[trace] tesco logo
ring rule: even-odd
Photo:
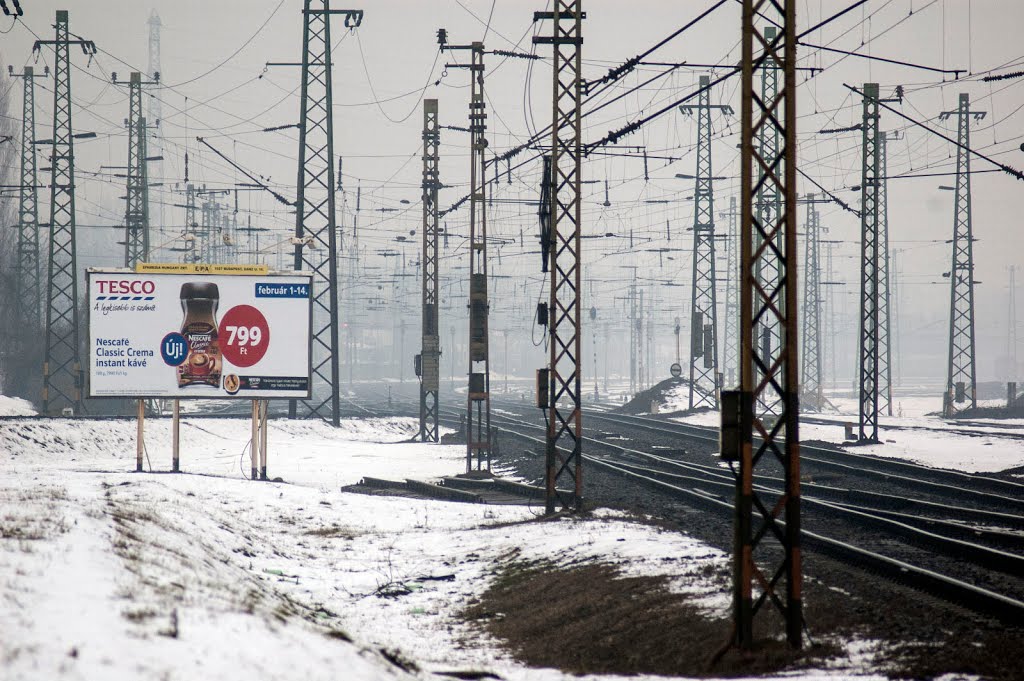
[[[149,295],[154,293],[155,289],[155,282],[151,280],[98,280],[99,294],[122,294]]]

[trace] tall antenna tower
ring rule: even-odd
[[[944,120],[956,115],[958,122],[957,172],[956,180],[951,270],[948,274],[951,285],[949,351],[947,387],[943,407],[944,415],[950,417],[958,410],[958,405],[968,401],[971,408],[977,407],[975,349],[974,290],[973,233],[971,201],[970,156],[968,151],[970,140],[970,119],[977,121],[985,118],[986,112],[971,110],[968,93],[960,93],[958,110],[941,112],[939,119]]]
[[[78,414],[82,408],[82,376],[79,338],[74,165],[74,138],[72,124],[70,45],[78,45],[91,58],[97,50],[93,41],[69,38],[69,19],[67,10],[56,10],[55,40],[36,40],[33,51],[37,51],[44,45],[52,45],[54,49],[54,89],[50,213],[49,264],[47,282],[46,347],[43,371],[43,414],[62,414],[66,409]]]

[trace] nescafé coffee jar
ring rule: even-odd
[[[222,369],[222,360],[219,345],[216,314],[219,301],[219,291],[216,284],[207,282],[184,283],[179,291],[184,316],[181,332],[187,341],[188,351],[186,361],[177,367],[179,387],[194,385],[208,385],[219,388]]]

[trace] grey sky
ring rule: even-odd
[[[124,165],[128,149],[122,122],[127,114],[126,91],[109,83],[110,70],[125,78],[133,67],[146,70],[148,13],[155,7],[162,18],[164,181],[168,187],[184,181],[184,150],[188,146],[191,181],[214,186],[234,185],[236,174],[194,142],[198,134],[288,195],[295,193],[295,132],[265,133],[261,129],[298,120],[297,68],[264,68],[265,61],[295,61],[300,57],[301,21],[299,0],[140,1],[78,0],[56,4],[47,0],[22,3],[29,15],[0,38],[0,51],[6,63],[31,64],[34,34],[51,39],[54,9],[70,9],[72,32],[95,41],[102,51],[86,72],[73,74],[76,131],[97,131],[99,139],[77,145],[78,170],[98,171],[100,165]],[[394,267],[375,251],[404,247],[409,265],[416,259],[415,238],[405,247],[394,239],[419,228],[421,92],[438,99],[444,124],[465,125],[468,75],[464,70],[443,71],[444,62],[463,55],[438,55],[434,31],[443,25],[454,44],[486,38],[487,48],[531,51],[532,13],[543,5],[507,0],[492,3],[486,0],[390,1],[364,2],[365,19],[355,35],[334,24],[336,153],[344,157],[346,199],[352,210],[356,185],[362,185],[362,241],[368,262]],[[692,120],[674,112],[620,142],[619,147],[646,145],[649,155],[682,159],[673,163],[652,159],[645,183],[642,159],[592,155],[585,166],[588,200],[585,210],[587,233],[620,235],[587,241],[587,273],[595,280],[585,306],[597,305],[601,319],[622,326],[625,266],[638,266],[645,280],[681,282],[681,288],[658,285],[659,373],[675,353],[670,321],[689,304],[690,254],[650,252],[656,247],[689,248],[692,182],[674,179],[676,173],[693,173],[695,128]],[[969,92],[974,106],[989,113],[973,132],[973,145],[1015,167],[1023,167],[1024,78],[983,84],[977,77],[943,84],[938,74],[801,48],[802,65],[826,67],[815,79],[800,75],[800,150],[802,169],[847,201],[856,203],[860,172],[860,134],[816,135],[820,128],[850,126],[860,121],[860,105],[842,85],[880,80],[883,93],[905,84],[903,112],[955,136],[954,123],[936,121],[938,112],[955,108],[959,92]],[[1024,68],[1019,31],[1024,22],[1024,4],[1014,0],[874,0],[806,41],[861,52],[935,67],[1010,71]],[[937,186],[954,184],[951,176],[890,181],[891,238],[900,258],[901,367],[904,375],[935,379],[944,375],[949,291],[941,273],[949,269],[953,195]],[[1024,210],[1024,184],[1000,172],[973,177],[978,291],[979,373],[994,379],[997,359],[1006,353],[1007,267],[1022,265],[1018,222]],[[711,5],[710,1],[628,3],[593,0],[585,3],[585,76],[593,78],[650,46]],[[497,201],[489,215],[492,237],[508,240],[491,272],[513,278],[497,280],[492,328],[530,329],[530,308],[542,289],[538,258],[534,253],[535,207]],[[501,151],[550,122],[551,61],[502,60],[489,56],[487,76],[491,148]],[[702,23],[650,56],[653,61],[731,64],[737,59],[739,4],[730,2]],[[833,238],[849,241],[836,249],[837,301],[845,312],[839,373],[852,372],[859,224],[854,216],[825,205],[823,220]],[[587,119],[584,139],[591,140],[691,91],[703,69],[681,69]],[[890,144],[890,175],[950,171],[952,146],[919,130],[909,128],[904,139]],[[79,222],[92,225],[116,224],[123,213],[123,179],[83,176],[79,184]],[[464,195],[468,176],[467,135],[446,131],[442,138],[442,207]],[[295,223],[270,196],[249,194],[242,198],[245,216],[284,235]],[[715,173],[736,177],[736,123],[716,116]],[[88,265],[117,264],[116,230],[82,229]],[[502,178],[496,198],[535,199],[540,170],[535,162],[514,173],[511,186]],[[799,23],[803,28],[849,4],[843,0],[799,2]],[[465,209],[446,218],[453,235],[444,263],[462,263]],[[737,78],[716,89],[712,100],[739,107]],[[163,221],[167,240],[183,225],[182,209],[165,206]],[[45,136],[52,109],[52,94],[38,93],[40,136]],[[618,94],[663,69],[643,66],[609,94]],[[716,188],[716,209],[724,209],[737,184],[733,179]],[[458,286],[448,284],[455,313],[464,314]],[[907,127],[896,115],[882,115],[886,130]],[[419,292],[412,289],[406,309],[417,310]],[[611,207],[603,207],[605,178],[609,182]],[[86,58],[74,52],[75,63],[85,69]],[[44,50],[39,63],[52,63],[52,54]],[[973,170],[987,169],[989,164],[974,160]],[[529,255],[518,245],[522,230]],[[804,182],[800,193],[817,191]],[[12,24],[0,17],[0,31]]]

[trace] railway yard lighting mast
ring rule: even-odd
[[[796,190],[796,1],[742,0],[741,217],[740,365],[741,390],[722,393],[722,457],[737,463],[736,478],[734,570],[735,645],[750,648],[754,640],[753,618],[766,606],[774,605],[781,613],[790,647],[802,646],[799,450],[798,413]],[[766,68],[783,74],[783,88],[769,99],[755,91],[755,73]],[[755,486],[755,469],[778,464],[783,472],[782,489],[765,481]],[[776,343],[755,343],[755,328],[766,323],[778,331]],[[779,197],[779,209],[767,215],[756,205],[768,191]],[[777,25],[778,31],[766,29],[763,34],[754,27],[755,16]],[[757,144],[759,130],[781,141],[781,146]],[[756,405],[776,404],[775,414],[765,414]],[[777,540],[781,553],[767,546]],[[779,276],[763,277],[765,270]],[[773,467],[767,475],[777,476]]]
[[[958,122],[957,162],[952,250],[952,265],[949,273],[951,294],[950,311],[949,353],[946,391],[943,402],[943,416],[950,417],[959,410],[958,405],[968,401],[970,409],[977,406],[975,346],[974,299],[974,273],[970,165],[970,121],[983,119],[987,112],[971,110],[968,93],[959,95],[959,105],[957,111],[945,111],[940,114],[940,121],[956,115]]]

